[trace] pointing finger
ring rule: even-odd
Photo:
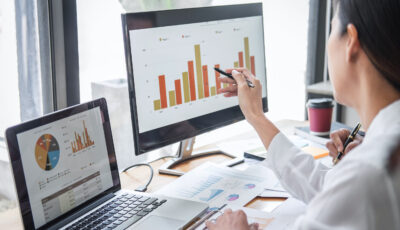
[[[242,72],[248,69],[244,68],[229,68],[224,71],[227,73],[232,73],[233,70],[235,70],[239,72]]]
[[[242,86],[246,85],[247,84],[246,82],[243,74],[235,70],[233,70],[232,73],[232,75],[235,80],[237,84],[237,85]]]

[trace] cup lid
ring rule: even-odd
[[[309,108],[330,108],[334,107],[334,104],[332,99],[328,98],[318,98],[316,99],[309,99],[306,106]]]

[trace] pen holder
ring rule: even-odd
[[[312,135],[321,136],[328,136],[330,132],[331,126],[333,107],[334,107],[333,100],[329,98],[321,98],[317,99],[312,99],[308,100],[307,104],[309,120],[310,122],[310,132]]]

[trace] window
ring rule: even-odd
[[[0,187],[0,198],[6,197],[11,199],[15,198],[14,189],[9,167],[10,167],[5,144],[4,134],[6,129],[21,122],[35,118],[52,109],[52,102],[48,99],[47,95],[51,95],[51,80],[47,74],[46,69],[50,62],[45,58],[44,47],[47,40],[42,40],[41,34],[46,28],[45,24],[39,26],[39,20],[42,15],[40,10],[44,1],[28,0],[20,0],[18,1],[0,1],[0,105],[1,109],[0,116],[0,175],[0,184],[5,185]]]
[[[15,16],[14,3],[13,1],[1,1],[0,4],[0,59],[0,104],[2,108],[0,115],[0,143],[4,137],[4,133],[7,127],[17,123],[20,121],[20,103],[18,85],[17,55],[16,40]]]
[[[121,19],[122,8],[119,1],[101,0],[77,0],[78,47],[79,51],[80,101],[83,102],[102,97],[106,97],[112,126],[112,131],[119,169],[123,169],[132,163],[134,154],[132,130],[127,83],[127,79]]]
[[[78,33],[80,77],[80,93],[82,102],[104,96],[108,101],[116,151],[123,159],[117,162],[129,162],[134,154],[130,118],[130,112],[126,82],[126,75],[125,56],[123,43],[121,19],[120,15],[124,8],[129,11],[195,7],[209,5],[234,4],[253,2],[255,1],[225,0],[218,0],[190,1],[186,0],[166,1],[151,0],[141,1],[116,0],[112,1],[106,0],[77,0]],[[305,91],[305,80],[307,55],[309,0],[264,0],[264,18],[268,85],[269,109],[268,117],[273,120],[286,119],[295,119],[300,120],[304,119]],[[217,130],[206,135],[202,135],[197,139],[197,143],[205,143],[234,135],[240,130],[250,130],[248,123],[244,121],[237,124]]]
[[[2,1],[0,4],[0,72],[0,104],[3,109],[0,115],[0,137],[4,137],[4,132],[6,128],[17,123],[35,118],[41,115],[50,107],[51,102],[43,97],[48,93],[47,82],[51,82],[44,73],[44,68],[46,60],[42,59],[42,45],[44,44],[39,42],[40,36],[40,30],[38,24],[38,6],[36,1],[32,0],[24,0],[22,1]]]

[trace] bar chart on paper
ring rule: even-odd
[[[262,32],[262,17],[250,17],[248,18],[208,22],[155,28],[130,31],[133,70],[136,97],[141,99],[137,100],[139,123],[139,131],[144,132],[161,127],[167,124],[171,124],[238,105],[237,98],[227,98],[220,94],[219,89],[229,86],[219,81],[220,74],[214,71],[214,67],[223,69],[243,67],[248,69],[263,82],[265,82],[265,60],[263,48],[264,44]]]

